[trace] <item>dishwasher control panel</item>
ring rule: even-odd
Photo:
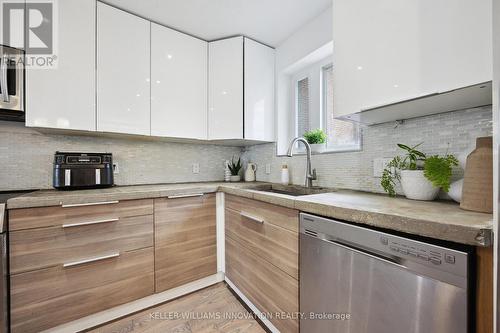
[[[381,243],[387,243],[388,247],[391,252],[396,253],[402,256],[406,256],[410,257],[415,258],[424,262],[429,262],[435,265],[440,265],[443,263],[454,265],[456,260],[455,254],[444,253],[435,249],[427,249],[414,244],[405,244],[404,242],[396,241],[390,241],[389,243],[387,236],[381,236]]]

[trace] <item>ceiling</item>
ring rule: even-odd
[[[151,20],[206,40],[213,40],[229,36],[240,35],[245,35],[261,42],[275,47],[305,24],[329,8],[333,0],[139,0],[104,0],[102,1]]]

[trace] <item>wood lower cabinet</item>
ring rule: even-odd
[[[9,210],[10,263],[11,327],[12,332],[39,332],[82,317],[153,294],[154,290],[153,199],[100,203],[67,207],[63,206]]]
[[[176,198],[164,198],[155,200],[155,291],[160,292],[215,274],[217,270],[216,227],[216,219],[215,194],[208,194],[199,196]]]
[[[225,223],[226,265],[226,276],[262,313],[268,315],[272,324],[282,332],[299,332],[299,323],[297,317],[283,317],[283,313],[289,316],[297,315],[299,310],[298,252],[299,246],[298,230],[299,222],[299,212],[295,210],[241,197],[226,195]]]
[[[60,265],[40,270],[18,274],[11,277],[11,332],[37,332],[125,303],[150,295],[154,292],[154,274],[153,247],[148,248],[122,253],[118,256],[85,264],[66,267]]]

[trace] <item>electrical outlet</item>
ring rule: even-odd
[[[193,163],[192,166],[192,173],[195,174],[199,174],[200,172],[200,164],[198,163]]]
[[[271,175],[271,164],[266,164],[265,167],[265,173],[269,175],[270,173]]]
[[[119,174],[120,172],[119,168],[119,164],[116,162],[114,163],[113,164],[113,173],[115,174]]]
[[[373,160],[373,177],[380,178],[382,177],[383,171],[391,160],[393,160],[390,158],[377,158]]]

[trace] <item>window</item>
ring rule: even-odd
[[[296,135],[301,136],[310,129],[309,104],[309,78],[307,77],[297,81],[296,92],[297,99],[296,102],[296,115],[297,119],[296,124]]]
[[[294,100],[293,101],[295,110],[294,114],[294,136],[303,136],[306,131],[319,128],[323,129],[327,136],[326,152],[361,150],[361,131],[358,124],[348,121],[339,120],[334,118],[334,84],[334,68],[331,62],[331,56],[321,61],[312,64],[296,72],[291,76],[292,82]],[[304,151],[304,146],[298,143],[297,147],[300,151]]]
[[[322,67],[322,82],[323,86],[321,99],[322,97],[323,128],[327,136],[327,151],[334,151],[357,150],[361,150],[361,133],[359,125],[355,123],[334,118],[333,107],[333,100],[334,96],[333,91],[333,65],[329,63],[329,65]]]

